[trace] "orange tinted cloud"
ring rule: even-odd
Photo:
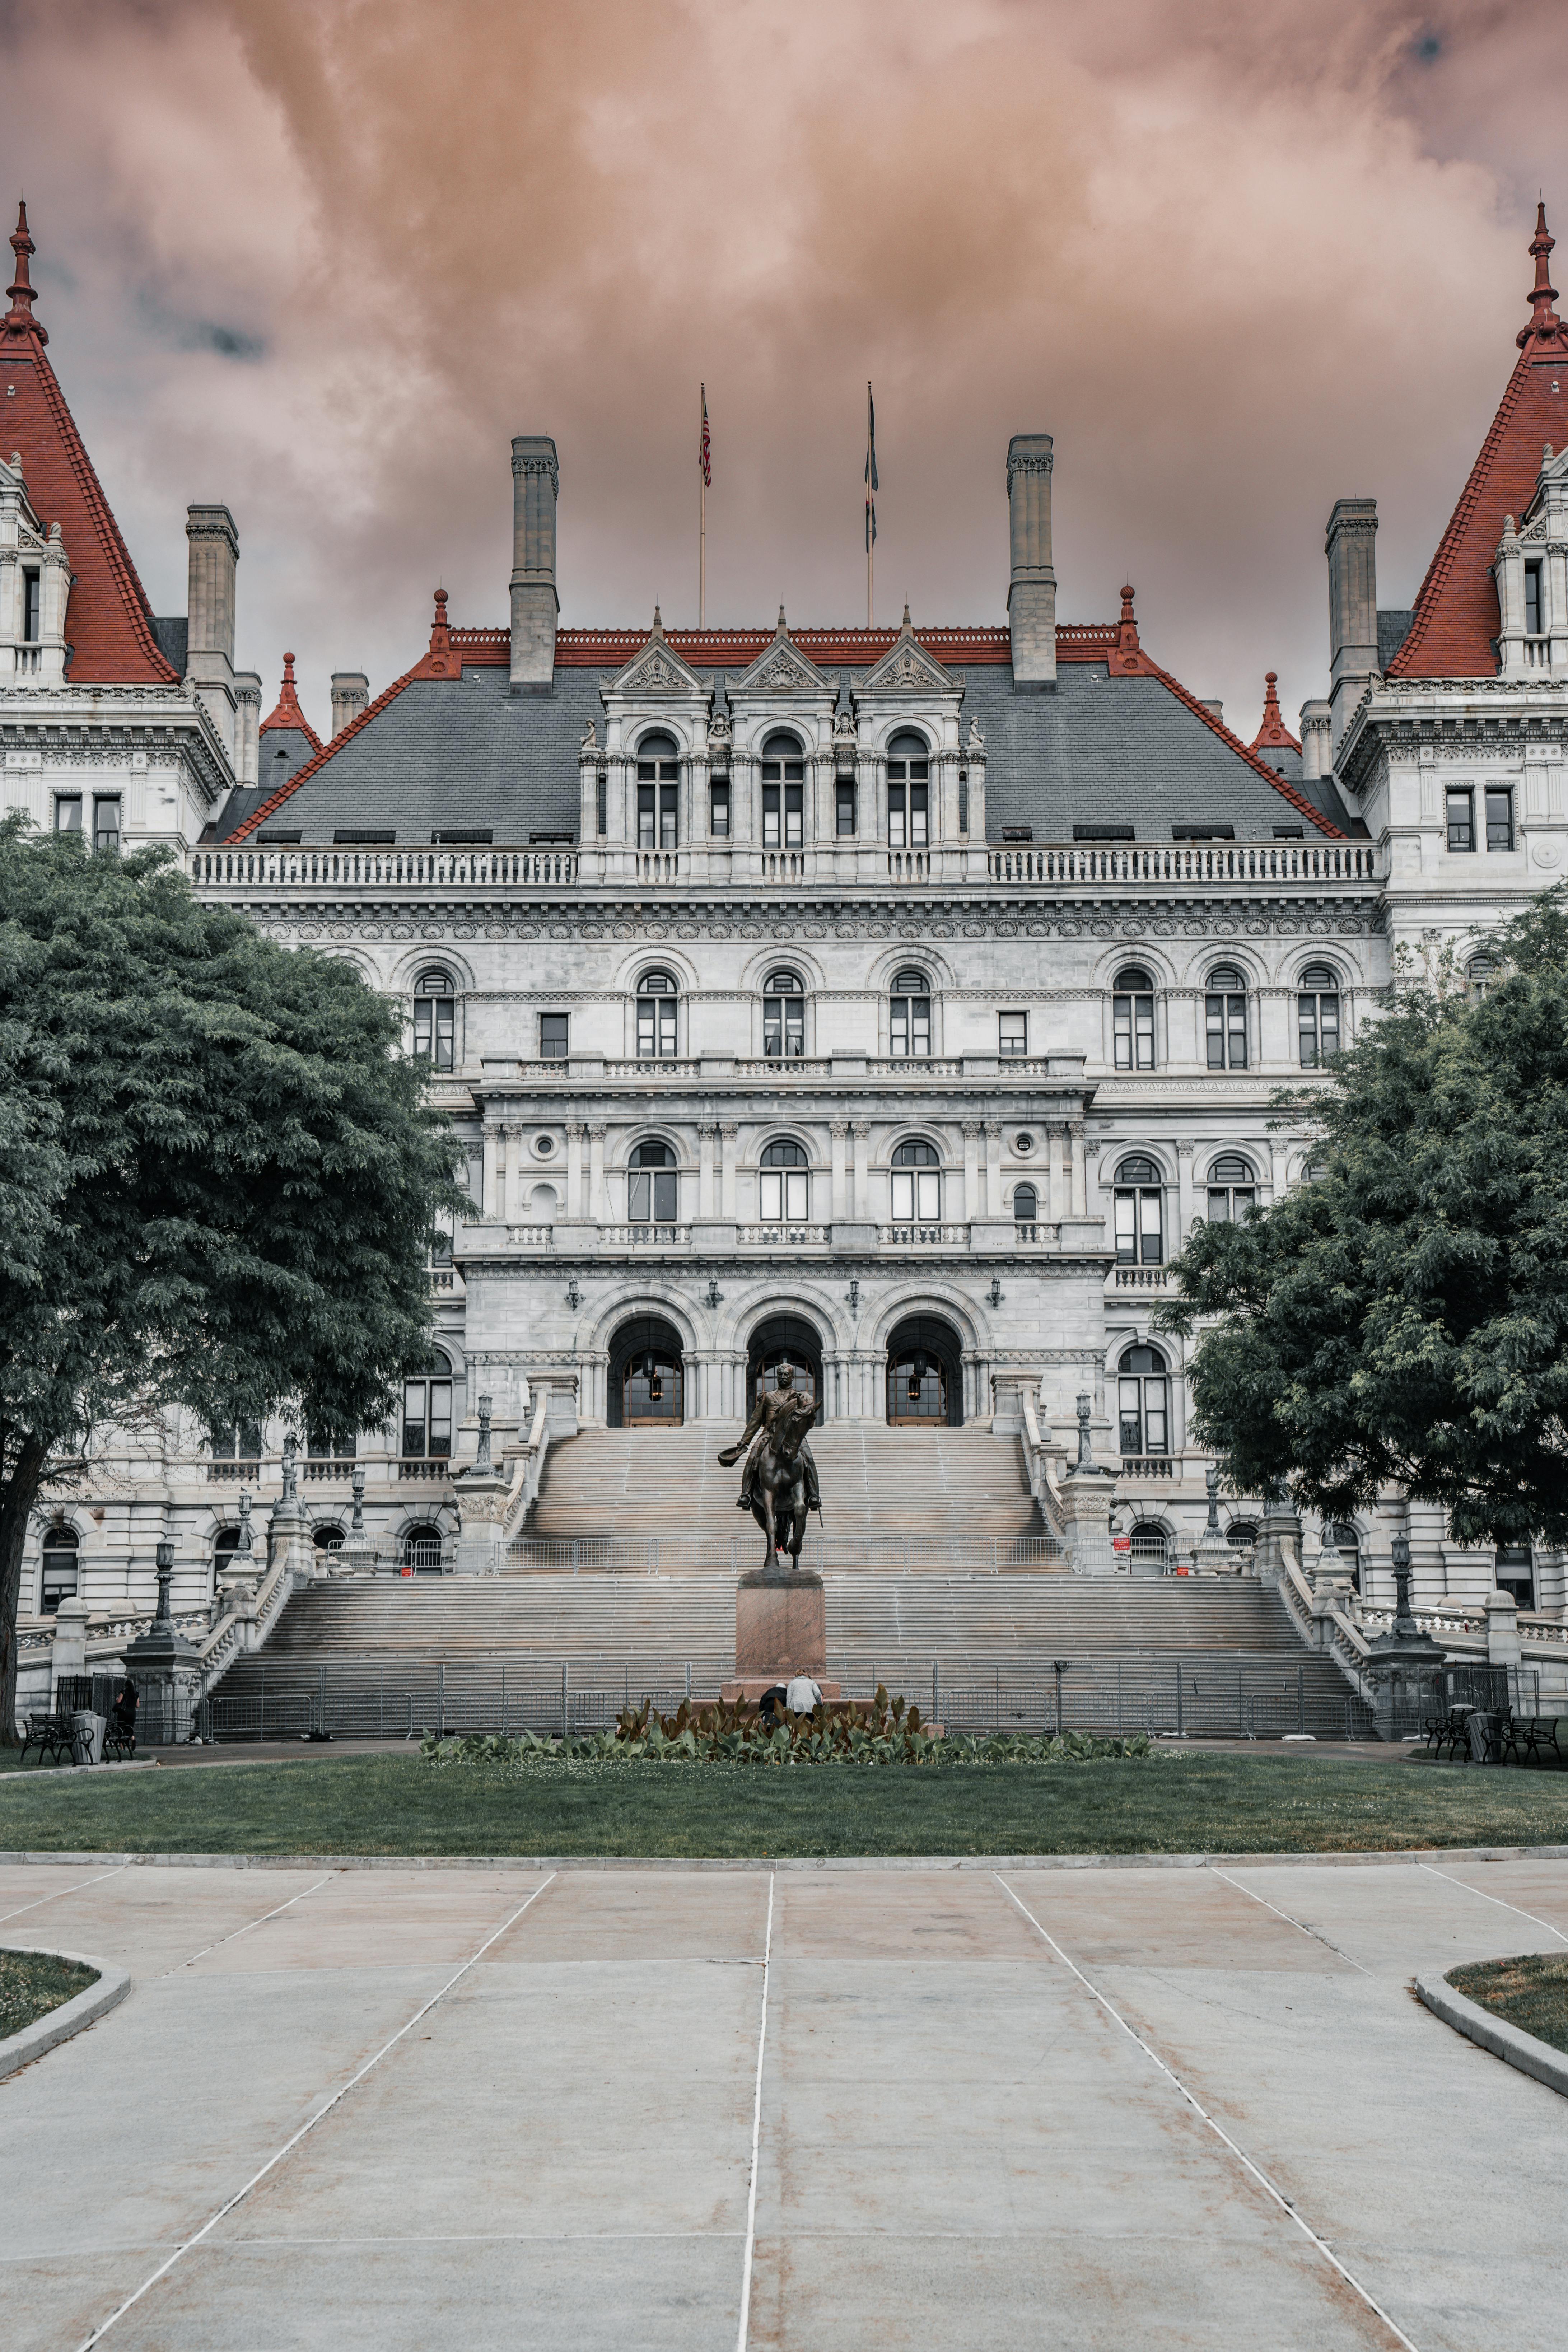
[[[11,100],[53,352],[159,610],[182,609],[184,503],[225,497],[242,527],[240,656],[272,679],[284,643],[297,646],[307,708],[324,724],[328,670],[363,665],[377,687],[416,653],[437,578],[461,620],[505,618],[511,433],[552,431],[562,450],[561,595],[568,622],[694,614],[697,381],[707,380],[716,456],[708,520],[710,618],[856,619],[864,609],[861,485],[865,379],[878,382],[880,610],[948,620],[999,620],[1006,589],[1003,454],[1014,430],[1056,434],[1057,562],[1063,617],[1108,616],[1127,577],[1155,654],[1250,731],[1269,667],[1289,710],[1323,685],[1322,521],[1337,494],[1378,495],[1382,601],[1408,601],[1502,387],[1528,283],[1526,196],[1557,155],[1546,110],[1564,38],[1553,5],[1402,7],[1280,0],[1133,0],[1111,13],[1047,0],[796,0],[796,5],[478,0],[439,10],[391,0],[208,0],[204,7],[34,0],[11,11]]]

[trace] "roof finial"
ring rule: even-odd
[[[903,605],[901,628],[905,633],[911,630],[910,610],[907,599]]]
[[[784,604],[781,602],[779,609],[776,634],[782,635],[788,634]]]
[[[310,725],[298,700],[294,673],[295,655],[287,651],[283,657],[283,674],[277,708],[261,723],[259,731],[265,732],[279,729],[296,730],[303,733],[315,750],[321,749],[320,740]]]
[[[1301,745],[1284,725],[1277,693],[1277,673],[1271,670],[1266,673],[1266,688],[1261,726],[1250,747],[1256,751],[1272,748],[1300,751]]]
[[[7,335],[33,334],[42,345],[49,341],[46,331],[31,313],[34,292],[29,278],[28,262],[36,248],[28,230],[25,200],[19,202],[17,228],[9,240],[15,255],[15,278],[7,289],[13,306],[0,323]]]
[[[656,602],[653,617],[651,635],[654,638],[662,638],[665,634],[663,627],[659,603]]]
[[[1531,298],[1532,309],[1531,322],[1515,338],[1521,351],[1533,341],[1554,342],[1568,350],[1568,329],[1553,309],[1557,290],[1549,280],[1549,257],[1556,243],[1548,232],[1543,198],[1538,202],[1537,229],[1529,249],[1535,260],[1535,280]]]

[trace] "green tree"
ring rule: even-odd
[[[1328,1518],[1346,1517],[1392,1483],[1445,1509],[1460,1541],[1568,1543],[1568,908],[1559,888],[1486,941],[1496,968],[1484,997],[1462,986],[1449,959],[1426,978],[1396,987],[1384,1017],[1336,1061],[1326,1090],[1293,1103],[1316,1124],[1315,1178],[1237,1225],[1199,1225],[1175,1266],[1180,1294],[1159,1317],[1163,1328],[1198,1338],[1189,1373],[1197,1438],[1215,1452],[1234,1489],[1257,1495],[1279,1481]]]
[[[424,1068],[399,1054],[399,1013],[344,961],[270,943],[241,914],[199,902],[165,851],[93,856],[73,835],[38,835],[14,815],[0,825],[0,1741],[15,1739],[17,1613],[22,1551],[34,1504],[79,1475],[95,1433],[184,1406],[209,1429],[287,1408],[318,1428],[354,1430],[383,1419],[430,1342],[428,1241],[439,1212],[459,1206],[451,1129],[423,1099]]]

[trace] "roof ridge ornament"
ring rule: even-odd
[[[1300,744],[1284,725],[1277,693],[1278,672],[1271,670],[1266,673],[1266,688],[1261,726],[1250,747],[1256,751],[1266,749],[1301,750]]]
[[[258,733],[279,729],[294,730],[303,733],[315,751],[321,749],[320,740],[303,712],[298,698],[294,673],[295,654],[286,651],[283,657],[284,668],[278,704],[269,716],[262,721]]]
[[[33,335],[42,346],[48,342],[47,332],[31,312],[35,293],[30,282],[28,262],[36,248],[28,229],[25,199],[19,200],[17,227],[9,239],[15,257],[15,277],[7,290],[13,306],[0,321],[0,327],[6,336]]]
[[[1549,257],[1556,243],[1548,232],[1543,197],[1539,201],[1536,231],[1528,249],[1535,259],[1535,279],[1531,297],[1532,314],[1530,321],[1515,339],[1521,351],[1527,351],[1534,344],[1554,345],[1568,356],[1568,329],[1552,308],[1558,292],[1549,279]]]

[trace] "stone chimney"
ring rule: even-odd
[[[194,504],[187,508],[188,572],[186,679],[195,686],[234,761],[237,752],[235,677],[236,597],[238,538],[233,517],[225,505]]]
[[[1012,643],[1012,672],[1015,689],[1054,692],[1057,682],[1055,598],[1056,578],[1052,565],[1051,483],[1053,440],[1049,434],[1014,435],[1009,444],[1007,461],[1011,560],[1008,611]]]
[[[543,436],[519,436],[512,440],[514,539],[510,593],[510,681],[513,690],[546,690],[552,687],[555,637],[559,604],[555,580],[558,466],[554,440]]]
[[[1202,707],[1220,724],[1224,724],[1224,707],[1222,698],[1215,697],[1198,698]]]
[[[1305,701],[1300,708],[1300,718],[1303,780],[1311,781],[1331,774],[1331,705],[1325,699]]]
[[[258,672],[236,673],[235,692],[237,709],[234,769],[237,785],[255,785],[258,780],[258,741],[263,683]]]
[[[1329,572],[1331,649],[1331,752],[1335,759],[1351,715],[1369,678],[1379,673],[1375,566],[1376,505],[1372,498],[1337,499],[1327,528],[1326,551]]]
[[[331,734],[334,738],[369,707],[368,678],[364,673],[333,672],[331,678]]]

